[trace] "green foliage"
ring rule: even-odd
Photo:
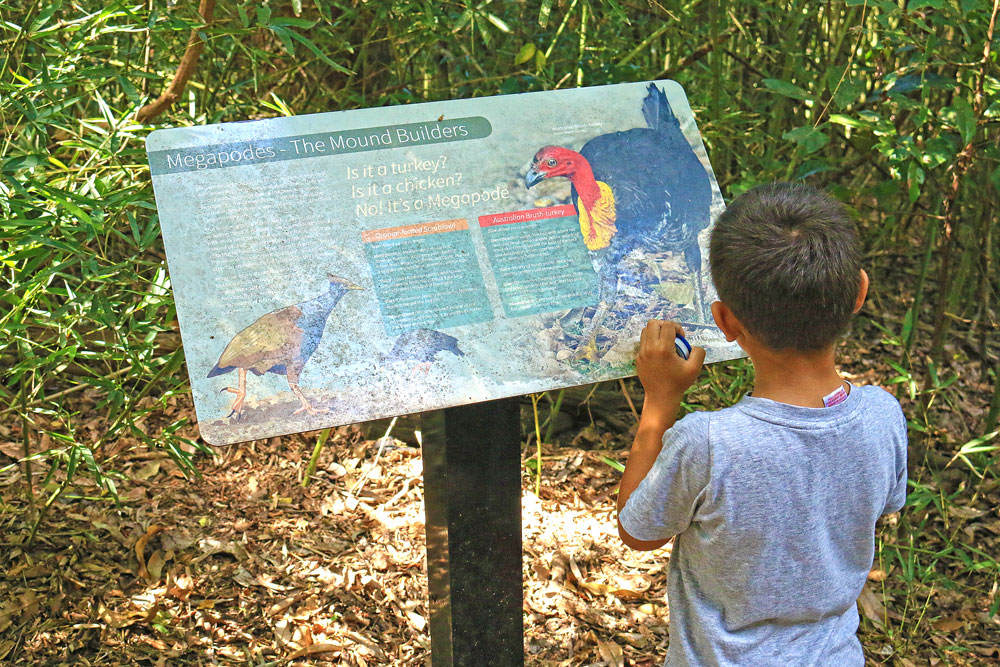
[[[976,483],[997,476],[995,428],[1000,410],[996,376],[998,255],[994,218],[1000,196],[1000,108],[997,52],[986,48],[994,4],[986,0],[884,0],[654,3],[578,0],[503,2],[352,0],[220,3],[210,24],[201,21],[195,3],[65,2],[61,0],[15,0],[0,4],[0,125],[0,416],[21,432],[32,459],[50,465],[43,490],[47,507],[80,472],[93,478],[110,498],[114,496],[115,458],[130,441],[165,448],[186,472],[196,469],[191,457],[205,446],[182,436],[186,422],[151,419],[188,387],[142,140],[157,125],[184,125],[671,77],[685,86],[727,200],[761,182],[796,178],[833,191],[856,210],[874,280],[869,319],[883,328],[882,356],[896,369],[894,383],[911,413],[911,435],[973,470]],[[135,122],[136,111],[167,88],[193,29],[207,42],[194,75],[179,99],[150,125]],[[883,546],[913,581],[932,578],[940,561],[959,559],[965,572],[993,565],[973,550],[924,553],[912,541]],[[710,369],[696,392],[710,408],[734,401],[753,381],[749,364]],[[934,478],[915,479],[908,512],[950,503]],[[984,415],[958,403],[957,390],[973,381],[962,373],[978,373],[991,407]],[[963,425],[946,436],[939,419],[953,411]],[[52,443],[41,454],[34,442]]]

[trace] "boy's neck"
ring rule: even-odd
[[[747,351],[755,367],[755,378],[753,396],[798,406],[820,408],[824,407],[823,398],[842,386],[843,380],[837,371],[833,346],[817,352],[775,351],[754,345],[755,349]]]

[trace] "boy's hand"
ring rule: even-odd
[[[641,333],[636,363],[637,374],[644,388],[647,403],[657,403],[668,400],[678,400],[697,378],[705,358],[705,350],[701,347],[693,347],[687,361],[677,354],[674,341],[677,334],[684,335],[683,327],[673,321],[650,320]]]

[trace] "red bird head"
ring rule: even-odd
[[[575,182],[576,176],[587,174],[592,177],[590,166],[586,159],[578,152],[556,146],[545,146],[535,154],[531,166],[525,176],[525,186],[530,188],[542,180],[559,176],[566,177]]]

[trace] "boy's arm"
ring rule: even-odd
[[[642,331],[636,363],[637,373],[645,391],[644,403],[636,434],[619,488],[617,507],[619,515],[632,494],[649,472],[661,451],[664,433],[674,424],[683,394],[697,378],[705,358],[705,349],[694,346],[688,359],[684,360],[676,352],[674,341],[677,334],[684,335],[682,327],[676,323],[657,320],[651,320]],[[665,544],[669,539],[648,541],[635,538],[625,531],[619,519],[618,524],[619,536],[626,545],[637,550],[653,550]]]

